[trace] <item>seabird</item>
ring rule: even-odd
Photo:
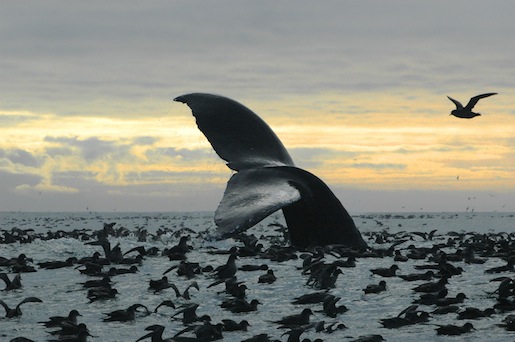
[[[6,313],[5,317],[10,318],[21,316],[22,314],[21,308],[20,308],[22,304],[30,302],[43,302],[42,300],[36,297],[28,297],[24,299],[13,309],[11,309],[4,301],[0,300],[0,305],[1,305],[5,308]]]
[[[276,277],[274,274],[273,270],[269,269],[266,274],[261,275],[258,279],[258,283],[265,283],[270,284],[276,281],[277,278]]]
[[[363,290],[365,294],[369,294],[372,293],[376,294],[382,292],[386,290],[386,281],[383,280],[378,283],[380,284],[374,284],[366,285],[368,286],[364,289]]]
[[[478,95],[471,98],[468,103],[465,107],[458,101],[448,96],[447,97],[456,105],[456,109],[452,111],[450,115],[457,116],[455,117],[468,119],[482,115],[479,113],[472,112],[472,110],[479,100],[496,94],[498,93],[486,93],[484,94]]]
[[[12,280],[11,281],[6,273],[0,273],[0,279],[1,279],[5,282],[6,286],[3,290],[4,291],[8,291],[18,289],[22,287],[21,281],[21,277],[20,273],[16,274]]]
[[[459,335],[470,332],[472,330],[476,330],[470,322],[466,322],[463,326],[451,325],[453,324],[445,325],[440,325],[436,330],[438,335],[449,335],[454,336]]]
[[[223,330],[226,331],[247,331],[247,327],[250,326],[249,322],[246,320],[241,320],[239,323],[233,320],[229,319],[222,319],[222,322],[224,326]]]
[[[69,312],[68,316],[55,316],[49,317],[49,320],[45,322],[38,322],[45,325],[45,327],[59,327],[64,322],[69,322],[75,324],[77,324],[77,317],[82,315],[76,310],[74,309]]]
[[[311,315],[313,315],[313,313],[311,309],[306,308],[302,310],[301,314],[296,314],[284,317],[283,318],[279,320],[273,321],[273,323],[279,324],[282,326],[290,328],[294,328],[309,324],[309,320]]]
[[[145,308],[147,315],[150,314],[150,313],[147,307],[141,304],[133,304],[126,309],[122,309],[113,311],[109,313],[105,313],[106,317],[102,318],[104,322],[111,322],[115,321],[122,322],[133,321],[135,318],[135,313],[139,307]]]
[[[400,269],[399,268],[396,264],[394,264],[388,268],[379,268],[369,270],[374,274],[377,275],[384,277],[392,277],[396,276],[396,271]]]

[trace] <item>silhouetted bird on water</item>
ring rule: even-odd
[[[11,309],[6,303],[1,300],[0,301],[0,306],[1,304],[4,308],[6,312],[5,317],[10,318],[21,316],[22,314],[21,308],[20,308],[22,304],[30,302],[42,302],[42,300],[38,298],[34,297],[28,297],[24,299],[13,309]]]
[[[268,270],[266,274],[261,275],[258,279],[258,283],[265,283],[270,284],[276,281],[276,277],[273,272],[273,270]]]
[[[411,305],[405,309],[395,317],[383,319],[380,320],[381,324],[386,328],[390,329],[399,328],[407,325],[411,325],[419,323],[426,322],[429,318],[429,314],[423,311],[417,310],[418,305]]]
[[[145,308],[147,315],[150,314],[150,313],[146,306],[145,306],[141,304],[135,304],[133,305],[132,305],[126,309],[116,310],[112,312],[108,313],[105,313],[106,317],[102,320],[105,322],[111,322],[115,321],[122,322],[133,321],[135,318],[135,313],[139,307]]]
[[[386,290],[386,283],[383,279],[383,281],[380,281],[379,284],[374,284],[366,285],[368,286],[364,289],[363,290],[365,294],[375,293],[379,293]]]
[[[229,299],[222,302],[221,307],[230,311],[234,313],[241,313],[255,311],[257,310],[257,305],[262,303],[256,299],[254,299],[249,302],[247,300],[238,298],[231,298],[233,299]]]
[[[174,303],[170,300],[165,300],[159,304],[154,310],[154,311],[152,312],[157,313],[158,309],[162,306],[167,306],[175,309],[176,308]]]
[[[190,324],[196,322],[208,320],[209,322],[211,319],[208,315],[204,315],[199,317],[196,312],[196,311],[199,306],[199,304],[194,303],[183,307],[182,309],[171,316],[172,318],[182,313],[184,315],[183,316],[182,320],[183,324]]]
[[[249,323],[247,320],[243,320],[239,322],[239,323],[233,320],[229,319],[222,319],[223,326],[223,330],[226,331],[247,331],[247,327],[251,325]]]
[[[305,309],[299,314],[297,314],[284,317],[282,319],[274,321],[273,323],[279,324],[285,327],[292,328],[298,327],[304,325],[309,324],[309,319],[312,314],[313,316],[313,313],[311,309]]]
[[[488,97],[498,93],[486,93],[484,94],[478,95],[471,98],[468,103],[465,107],[458,101],[448,96],[447,97],[456,105],[456,109],[452,111],[450,115],[457,116],[455,117],[468,119],[482,115],[479,113],[472,112],[472,110],[476,104],[480,99]]]
[[[436,330],[438,335],[449,335],[454,336],[469,332],[474,329],[473,325],[471,323],[467,322],[463,326],[451,325],[453,324],[440,326]]]
[[[467,307],[462,311],[458,313],[458,319],[475,319],[484,317],[488,317],[494,314],[495,314],[495,309],[491,308],[487,308],[483,310],[477,308],[471,307]]]
[[[0,273],[0,279],[1,279],[5,282],[6,286],[6,287],[2,290],[7,291],[18,289],[22,287],[21,281],[21,277],[19,273],[15,275],[15,276],[11,281],[9,278],[7,274],[5,273]]]
[[[236,254],[231,254],[228,259],[226,263],[226,264],[217,267],[214,271],[215,276],[219,279],[226,279],[230,278],[234,276],[237,270],[237,267],[235,261],[239,258],[237,258]]]
[[[45,325],[45,327],[59,327],[64,322],[69,322],[73,324],[77,324],[77,317],[82,315],[78,312],[78,311],[74,309],[69,312],[68,316],[54,316],[50,317],[48,321],[42,322],[38,322]]]
[[[139,338],[136,342],[149,338],[151,338],[151,341],[156,342],[160,342],[173,341],[175,340],[171,338],[165,339],[162,338],[163,330],[164,332],[165,327],[161,325],[152,325],[145,328],[146,331],[150,331],[151,332]]]
[[[374,274],[384,277],[393,277],[397,274],[394,273],[400,268],[395,264],[388,268],[381,268],[371,269],[370,271]]]

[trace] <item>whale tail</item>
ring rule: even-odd
[[[313,244],[321,245],[338,244],[359,248],[367,246],[352,219],[341,203],[323,181],[314,175],[295,166],[287,151],[279,139],[267,124],[248,108],[228,98],[209,94],[194,93],[177,97],[175,100],[186,104],[191,108],[199,129],[204,133],[218,155],[227,162],[228,167],[238,172],[232,176],[228,183],[222,200],[215,213],[215,223],[221,236],[227,236],[248,229],[277,210],[282,209],[292,244],[302,249]]]

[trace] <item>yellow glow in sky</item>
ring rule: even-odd
[[[454,106],[448,99],[421,93],[410,100],[401,95],[367,94],[345,97],[335,94],[306,99],[296,98],[284,98],[280,101],[245,104],[266,120],[292,154],[297,165],[312,171],[330,184],[355,186],[359,188],[400,189],[440,189],[465,187],[473,189],[514,190],[515,182],[510,182],[514,172],[515,154],[513,149],[515,126],[505,97],[499,95],[480,102],[477,107],[486,114],[468,121],[447,115]],[[221,175],[230,173],[212,149],[197,127],[188,107],[170,101],[170,113],[148,117],[124,119],[116,116],[112,118],[60,116],[50,113],[39,114],[3,112],[4,117],[17,115],[21,118],[18,124],[3,125],[0,129],[4,157],[0,166],[3,171],[16,173],[25,172],[42,176],[45,184],[59,190],[59,184],[52,184],[53,172],[87,172],[98,181],[117,185],[179,182],[170,173],[187,175],[181,181],[227,182]],[[39,161],[33,165],[15,162],[7,157],[12,150],[23,150]],[[197,176],[205,171],[217,176],[205,178]]]

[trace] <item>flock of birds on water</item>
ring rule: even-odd
[[[364,233],[374,247],[355,249],[340,245],[314,246],[301,250],[289,245],[287,228],[278,223],[269,224],[278,235],[262,236],[240,233],[235,240],[235,245],[226,250],[210,249],[206,252],[227,255],[226,263],[218,265],[206,265],[188,261],[188,255],[192,250],[190,239],[205,238],[201,233],[184,230],[174,232],[177,243],[161,250],[157,247],[139,247],[123,252],[119,245],[111,246],[110,238],[132,235],[139,241],[158,241],[162,234],[169,233],[168,229],[161,229],[154,235],[143,229],[131,231],[124,227],[116,228],[116,223],[104,223],[103,228],[93,231],[80,230],[50,232],[37,234],[31,229],[0,229],[0,244],[26,244],[38,240],[72,238],[103,249],[89,257],[39,262],[26,255],[0,256],[0,278],[6,283],[2,291],[24,291],[22,273],[47,269],[72,268],[84,275],[83,287],[90,302],[109,301],[121,295],[112,284],[117,275],[139,271],[137,267],[150,258],[163,258],[163,263],[172,262],[160,279],[148,279],[148,290],[158,295],[168,288],[187,303],[177,307],[173,301],[165,300],[153,310],[139,303],[111,312],[103,312],[98,321],[111,322],[131,322],[142,316],[153,315],[164,306],[176,311],[167,319],[182,321],[184,329],[167,338],[166,322],[148,326],[135,341],[217,341],[229,336],[234,331],[251,331],[253,322],[247,315],[259,309],[260,299],[248,299],[246,283],[237,279],[241,272],[262,272],[257,281],[265,287],[277,280],[271,265],[297,259],[299,271],[305,278],[306,294],[291,299],[291,303],[299,308],[296,314],[270,320],[270,327],[280,329],[287,342],[312,341],[302,336],[305,331],[316,332],[318,337],[313,341],[331,340],[332,333],[346,329],[344,316],[352,311],[332,292],[338,278],[346,267],[359,267],[359,258],[388,258],[392,260],[392,267],[369,269],[377,282],[362,285],[364,296],[371,296],[388,291],[387,281],[395,276],[413,284],[412,291],[418,296],[409,307],[390,316],[377,318],[384,329],[394,329],[421,324],[430,324],[432,317],[439,315],[452,315],[458,322],[435,327],[435,335],[474,334],[474,320],[499,317],[497,325],[509,331],[515,331],[515,299],[515,280],[510,277],[515,270],[515,233],[450,233],[442,236],[435,231],[391,234],[386,230]],[[484,270],[491,276],[491,307],[484,309],[475,308],[466,303],[467,293],[449,296],[446,286],[452,278],[464,271],[460,264],[482,264],[489,258],[499,258],[505,260],[506,265]],[[87,341],[92,335],[85,324],[80,322],[81,314],[77,309],[69,312],[58,313],[39,323],[41,329],[47,329],[49,336],[48,341]],[[192,291],[216,291],[224,296],[219,306],[242,317],[240,321],[197,314],[196,309],[202,305],[193,301]],[[43,305],[44,300],[36,297],[27,297],[18,303],[6,303],[0,299],[7,320],[18,318],[33,305]],[[420,272],[409,274],[399,274],[399,265],[411,259],[419,262],[415,267]],[[398,248],[404,242],[417,239],[433,242],[432,247],[418,248]],[[384,341],[380,334],[351,337],[353,341]],[[261,333],[243,341],[280,341],[273,336]],[[172,281],[177,277],[191,280],[191,284],[181,291]],[[264,260],[260,265],[245,265],[246,258],[256,258]],[[197,281],[201,276],[210,279],[210,285],[201,289]],[[321,312],[328,320],[312,321],[314,311]],[[27,342],[31,339],[20,336],[10,342]],[[271,247],[263,248],[265,240]]]

